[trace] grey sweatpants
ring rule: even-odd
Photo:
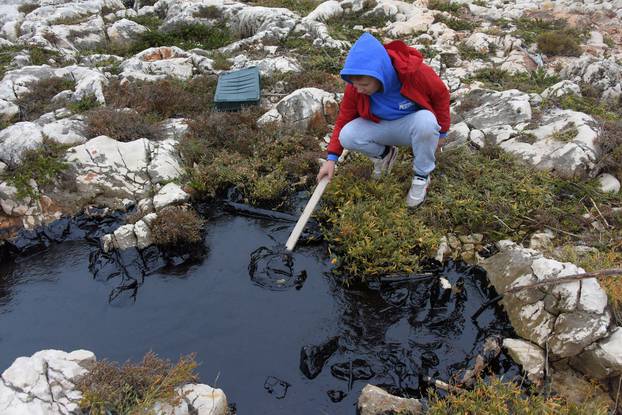
[[[342,146],[348,150],[360,152],[371,157],[378,158],[383,152],[386,145],[405,146],[411,147],[414,155],[413,168],[415,174],[426,176],[435,168],[435,152],[438,144],[440,127],[434,114],[428,110],[420,110],[396,120],[382,120],[378,123],[361,118],[356,118],[345,125],[340,132],[339,137]]]

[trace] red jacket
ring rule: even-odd
[[[402,84],[401,94],[418,105],[434,113],[441,128],[440,133],[446,133],[450,125],[450,114],[449,110],[450,94],[444,83],[431,67],[423,63],[423,57],[420,52],[398,40],[388,43],[385,47],[395,69]],[[328,153],[340,155],[343,149],[338,138],[340,132],[344,125],[358,117],[362,117],[377,122],[381,120],[372,113],[369,96],[357,92],[353,85],[347,84],[344,96],[340,106],[339,112],[328,148]]]

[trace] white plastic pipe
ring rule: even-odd
[[[322,195],[329,181],[328,177],[324,176],[317,185],[311,197],[307,203],[291,234],[286,243],[286,251],[292,252],[304,228]]]

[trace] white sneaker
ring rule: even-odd
[[[395,146],[390,146],[389,151],[385,157],[381,159],[375,158],[371,158],[373,166],[372,178],[377,179],[381,177],[383,173],[390,173],[392,167],[397,157],[398,153],[398,148]]]
[[[407,196],[406,201],[407,206],[411,208],[417,207],[419,205],[424,201],[427,193],[427,189],[430,182],[429,175],[426,179],[416,176],[412,179],[412,183]]]

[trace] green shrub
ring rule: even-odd
[[[558,31],[553,31],[545,32],[539,35],[536,40],[539,50],[543,53],[550,56],[579,56],[581,53],[581,48],[577,39],[577,32],[570,30],[562,30]]]
[[[202,236],[201,232],[204,222],[202,218],[191,208],[172,206],[163,209],[159,212],[157,218],[149,225],[154,243],[160,247],[181,249],[202,243]]]
[[[340,16],[332,17],[324,22],[328,27],[330,35],[335,39],[353,42],[365,31],[358,29],[354,29],[354,26],[362,26],[363,28],[367,28],[371,27],[381,29],[390,21],[392,21],[385,16],[380,14],[374,14],[366,10],[363,10],[358,12],[346,13]]]
[[[289,36],[279,44],[286,49],[290,53],[297,57],[306,72],[313,71],[323,72],[328,74],[337,75],[342,68],[345,61],[346,54],[342,51],[338,49],[328,48],[318,48],[314,46],[310,40],[299,37]]]
[[[461,42],[456,45],[460,54],[461,58],[467,60],[472,60],[479,59],[484,60],[488,59],[488,52],[480,52],[475,49],[471,47],[467,46],[465,42]]]
[[[270,89],[278,82],[282,82],[284,86],[283,94],[287,94],[299,89],[307,87],[314,87],[322,89],[329,92],[343,92],[345,87],[345,83],[339,76],[324,72],[317,69],[312,69],[308,71],[297,72],[277,73],[268,78],[263,78],[262,82],[264,89]]]
[[[535,43],[538,36],[542,33],[566,29],[567,24],[565,20],[561,19],[546,19],[524,16],[515,21],[517,29],[513,34],[524,39],[527,44]],[[504,27],[509,27],[509,21],[501,22]]]
[[[30,181],[34,180],[40,189],[46,186],[53,184],[58,175],[65,171],[67,166],[63,159],[67,146],[57,144],[49,140],[45,139],[40,147],[36,149],[26,150],[22,155],[21,163],[15,169],[10,169],[2,174],[2,180],[5,180],[17,188],[17,198],[22,199],[26,197],[39,197],[39,189],[33,189],[30,185]]]
[[[564,109],[568,109],[585,113],[606,121],[613,121],[620,120],[622,113],[621,107],[613,108],[601,103],[595,98],[573,95],[566,95],[551,103],[559,106]],[[612,109],[617,110],[617,112],[611,111]]]
[[[156,402],[165,403],[175,406],[181,403],[181,397],[175,392],[175,388],[198,381],[198,376],[194,373],[197,364],[193,355],[182,356],[177,363],[173,364],[169,361],[158,358],[154,353],[149,352],[140,363],[127,362],[121,366],[116,363],[103,360],[96,362],[89,372],[77,381],[76,388],[82,392],[83,396],[79,406],[84,412],[92,415],[121,414],[149,414]]]
[[[18,11],[25,14],[26,15],[39,8],[39,4],[31,3],[23,3],[18,7]]]
[[[358,157],[341,167],[324,196],[323,218],[326,224],[325,235],[339,265],[338,271],[362,278],[392,272],[409,272],[420,269],[418,260],[435,252],[440,236],[450,233],[463,234],[482,233],[489,242],[504,239],[521,240],[534,231],[550,227],[574,234],[581,234],[584,240],[597,239],[588,220],[584,219],[585,208],[581,201],[593,199],[602,206],[621,206],[620,196],[601,195],[594,182],[574,182],[560,179],[531,167],[493,146],[485,146],[482,151],[474,152],[462,147],[438,155],[438,166],[433,174],[428,196],[424,204],[412,212],[406,210],[404,201],[412,174],[410,157],[401,157],[391,175],[379,181],[367,180],[371,166],[365,157]],[[385,251],[384,244],[392,248]]]
[[[256,122],[260,109],[250,108],[237,113],[213,113],[202,116],[190,121],[188,133],[181,141],[179,148],[188,175],[187,180],[199,197],[213,197],[233,186],[242,194],[246,202],[266,206],[276,206],[282,203],[295,192],[305,187],[317,172],[317,159],[320,155],[319,147],[317,138],[294,131],[286,131],[269,126],[257,127]]]
[[[142,33],[129,51],[130,54],[134,54],[151,47],[164,46],[176,46],[186,50],[197,48],[210,50],[219,48],[228,44],[234,39],[225,21],[217,24],[209,26],[208,25],[193,23],[180,23],[164,31],[160,30],[153,30]]]
[[[82,113],[101,106],[97,99],[94,95],[89,95],[84,97],[78,101],[67,104],[68,109],[75,113]]]
[[[162,21],[159,17],[151,15],[144,15],[140,16],[135,16],[128,19],[131,20],[141,25],[146,27],[152,31],[157,31],[162,23]]]
[[[466,8],[464,4],[457,3],[453,3],[448,0],[430,0],[428,3],[428,9],[432,9],[452,13],[458,13],[461,9]]]
[[[538,68],[537,70],[527,73],[522,72],[513,74],[495,67],[478,70],[470,79],[477,80],[483,82],[487,88],[497,90],[517,89],[524,92],[533,93],[541,93],[547,88],[559,82],[559,78],[554,75],[549,75],[544,69]]]
[[[127,142],[142,138],[153,140],[161,137],[161,132],[157,125],[155,120],[143,114],[130,110],[117,109],[109,107],[104,107],[91,110],[86,113],[86,135],[90,138],[104,135],[123,142]]]
[[[443,23],[453,30],[458,31],[472,31],[479,26],[478,24],[470,20],[453,17],[447,17],[439,14],[435,16],[435,22]]]
[[[286,8],[299,14],[305,16],[316,8],[322,1],[320,0],[255,0],[251,2],[255,5],[267,7],[273,7]]]
[[[27,85],[29,91],[21,96],[15,101],[20,109],[20,121],[27,121],[35,120],[43,114],[62,107],[66,103],[62,102],[51,102],[51,98],[65,90],[73,90],[75,87],[75,82],[64,78],[54,77],[32,82]]]
[[[206,6],[204,5],[200,5],[198,10],[193,13],[193,17],[197,18],[212,19],[218,19],[222,18],[222,11],[218,7],[210,5]]]
[[[540,395],[538,390],[528,394],[518,385],[512,382],[504,382],[497,378],[493,378],[487,382],[480,379],[473,390],[460,393],[450,393],[445,399],[433,394],[431,398],[427,415],[465,414],[490,415],[515,414],[528,415],[575,415],[582,414],[605,415],[609,413],[607,406],[597,400],[589,400],[580,404],[569,402],[561,397]]]

